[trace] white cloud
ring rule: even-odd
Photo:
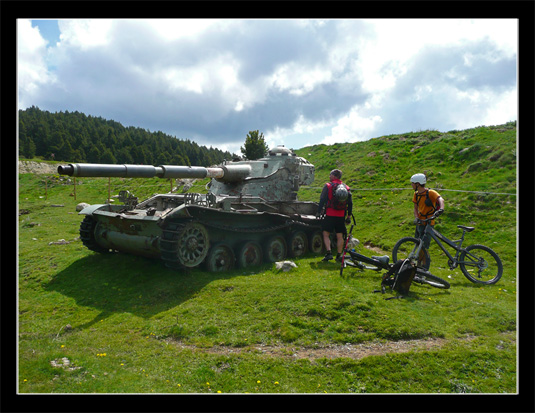
[[[17,20],[17,50],[18,54],[17,71],[17,77],[19,92],[19,107],[24,108],[32,105],[31,98],[32,94],[36,92],[42,84],[55,82],[55,78],[48,70],[46,59],[46,46],[47,42],[43,39],[38,29],[31,26],[30,20]]]
[[[306,137],[314,136],[318,133],[330,128],[332,124],[328,122],[315,122],[304,118],[301,114],[290,127],[276,127],[266,131],[265,136],[266,142],[270,148],[278,145],[287,144],[284,146],[296,148],[312,145],[320,142],[307,141]],[[297,141],[292,138],[305,136],[304,140],[301,139]]]
[[[512,90],[508,90],[501,93],[497,93],[489,89],[485,90],[465,92],[459,92],[457,96],[457,103],[460,108],[468,108],[471,110],[460,110],[456,113],[455,120],[455,129],[463,129],[475,126],[488,125],[497,125],[518,119],[517,106],[517,100],[518,98],[516,89]]]
[[[300,96],[308,93],[315,89],[318,85],[328,82],[332,80],[332,75],[329,70],[321,67],[316,67],[310,68],[302,66],[300,63],[295,62],[291,62],[278,68],[269,79],[269,83],[280,91],[287,91],[293,95]]]
[[[213,26],[225,26],[225,21],[210,19],[148,19],[146,20],[138,20],[150,26],[163,38],[167,40],[174,40],[188,38],[195,38],[208,29]]]
[[[270,145],[284,144],[296,148],[309,144],[352,141],[429,127],[442,130],[498,122],[516,119],[516,83],[517,21],[513,19],[481,20],[452,19],[294,20],[180,19],[144,20],[113,19],[83,20],[59,20],[60,42],[47,44],[38,30],[25,20],[20,20],[18,28],[18,60],[19,106],[23,108],[33,105],[52,111],[74,110],[151,130],[160,130],[183,139],[196,139],[203,144],[239,148],[250,130],[261,130]]]
[[[84,50],[89,48],[100,47],[108,45],[112,42],[111,31],[114,24],[114,20],[108,19],[97,19],[93,20],[81,19],[75,19],[73,20],[59,20],[58,24],[61,32],[60,38],[61,47],[68,46],[78,47]]]
[[[331,131],[331,135],[325,137],[322,143],[327,144],[347,142],[353,142],[366,140],[372,137],[371,133],[375,130],[378,124],[382,122],[380,115],[374,115],[367,117],[360,114],[360,107],[354,107],[344,116],[338,119],[336,126],[333,127]]]

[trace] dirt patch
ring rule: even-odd
[[[41,174],[57,174],[57,165],[52,165],[44,162],[24,161],[18,161],[19,171],[20,174],[26,173]]]
[[[343,345],[330,345],[307,347],[276,345],[264,345],[260,344],[241,347],[215,346],[208,348],[199,347],[194,345],[188,345],[176,340],[168,339],[167,343],[175,345],[181,349],[187,349],[208,354],[222,355],[241,354],[255,354],[281,358],[296,359],[308,359],[312,361],[323,358],[331,359],[342,358],[361,359],[369,356],[393,353],[405,353],[413,351],[427,351],[439,348],[452,341],[447,339],[439,338],[376,342],[371,342],[356,344],[347,343]],[[503,340],[497,348],[503,347],[504,342],[516,343],[516,331],[502,333]],[[468,342],[474,340],[476,336],[469,335],[454,340]]]
[[[341,358],[361,359],[373,355],[381,355],[389,353],[401,353],[418,350],[427,350],[441,346],[447,341],[443,339],[430,339],[428,340],[417,340],[376,343],[333,345],[317,348],[311,348],[291,347],[285,348],[269,346],[259,346],[255,348],[259,353],[277,357],[289,357],[297,359],[308,359],[313,360],[321,358],[326,358],[330,359]]]
[[[241,347],[216,346],[208,348],[202,348],[192,345],[186,345],[177,341],[172,340],[167,342],[173,343],[180,348],[211,354],[227,355],[234,354],[242,354],[247,353],[264,355],[270,357],[277,357],[297,359],[306,359],[313,360],[323,358],[333,359],[340,358],[362,359],[362,358],[374,355],[382,355],[390,353],[403,353],[413,351],[425,351],[443,346],[448,340],[439,338],[426,339],[363,343],[359,344],[330,345],[318,347],[303,347],[279,346],[257,345]],[[463,340],[471,340],[475,338],[474,336],[468,336]]]
[[[368,241],[364,243],[364,247],[374,252],[381,254],[385,254],[386,253],[382,250],[380,248],[369,241]]]

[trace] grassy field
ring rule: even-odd
[[[396,240],[414,233],[409,177],[424,170],[446,201],[446,211],[436,228],[456,240],[457,224],[474,225],[477,230],[467,235],[466,245],[480,242],[496,250],[504,264],[504,276],[495,286],[481,286],[470,283],[458,269],[450,271],[443,253],[432,249],[433,273],[451,282],[451,289],[445,291],[415,285],[407,299],[389,300],[373,291],[380,286],[380,273],[346,270],[341,278],[337,264],[320,262],[320,257],[309,255],[295,261],[299,268],[281,273],[269,264],[247,272],[236,270],[221,274],[194,270],[184,273],[168,269],[159,261],[117,253],[99,254],[87,250],[77,238],[81,218],[74,209],[78,202],[101,203],[107,198],[107,178],[79,179],[75,201],[72,186],[52,176],[25,174],[19,175],[18,278],[18,392],[23,393],[235,393],[244,394],[323,393],[517,393],[517,299],[516,196],[516,186],[516,129],[514,125],[444,133],[429,131],[384,137],[361,143],[304,148],[297,151],[317,166],[316,184],[300,190],[300,200],[316,200],[331,168],[341,167],[345,180],[354,190],[356,226],[353,234],[362,241],[358,251],[371,255],[377,252],[389,254]],[[168,181],[111,179],[111,194],[127,188],[142,199],[153,193],[169,191]],[[47,178],[47,200],[43,197]]]

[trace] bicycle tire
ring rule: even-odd
[[[404,237],[399,240],[395,245],[392,251],[393,264],[395,263],[400,259],[406,259],[410,253],[420,244],[420,240],[414,237]],[[419,258],[417,263],[417,267],[428,268],[430,264],[430,258],[429,253],[426,249],[422,247]]]
[[[489,285],[494,284],[499,281],[503,274],[503,265],[499,257],[495,251],[486,246],[478,244],[474,244],[467,247],[461,253],[459,259],[459,266],[464,276],[470,281],[474,283]],[[467,256],[474,256],[481,264],[486,265],[483,269],[489,278],[486,280],[482,279],[482,270],[480,269],[478,279],[469,273],[467,266],[479,268],[479,266],[473,258],[467,258],[474,263],[467,265],[466,263]],[[474,254],[476,250],[484,251],[489,254],[481,254],[481,252]],[[490,259],[491,256],[494,260],[494,261]]]
[[[440,278],[423,270],[424,269],[417,268],[417,270],[413,282],[430,285],[430,286],[441,289],[449,289],[451,285],[447,281]]]

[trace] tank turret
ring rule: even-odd
[[[214,167],[163,165],[158,166],[142,165],[71,164],[58,166],[58,174],[79,177],[184,178],[211,178],[208,193],[158,194],[140,203],[122,197],[125,205],[102,204],[89,206],[79,213],[85,216],[80,228],[81,239],[86,247],[97,252],[118,251],[160,258],[171,268],[193,268],[203,264],[211,271],[229,270],[235,266],[246,267],[259,264],[265,261],[273,262],[289,256],[298,257],[309,251],[320,253],[323,247],[319,221],[316,217],[318,203],[297,201],[297,192],[300,186],[311,184],[314,179],[314,166],[288,149],[280,146],[269,151],[267,156],[258,160],[226,162]]]

